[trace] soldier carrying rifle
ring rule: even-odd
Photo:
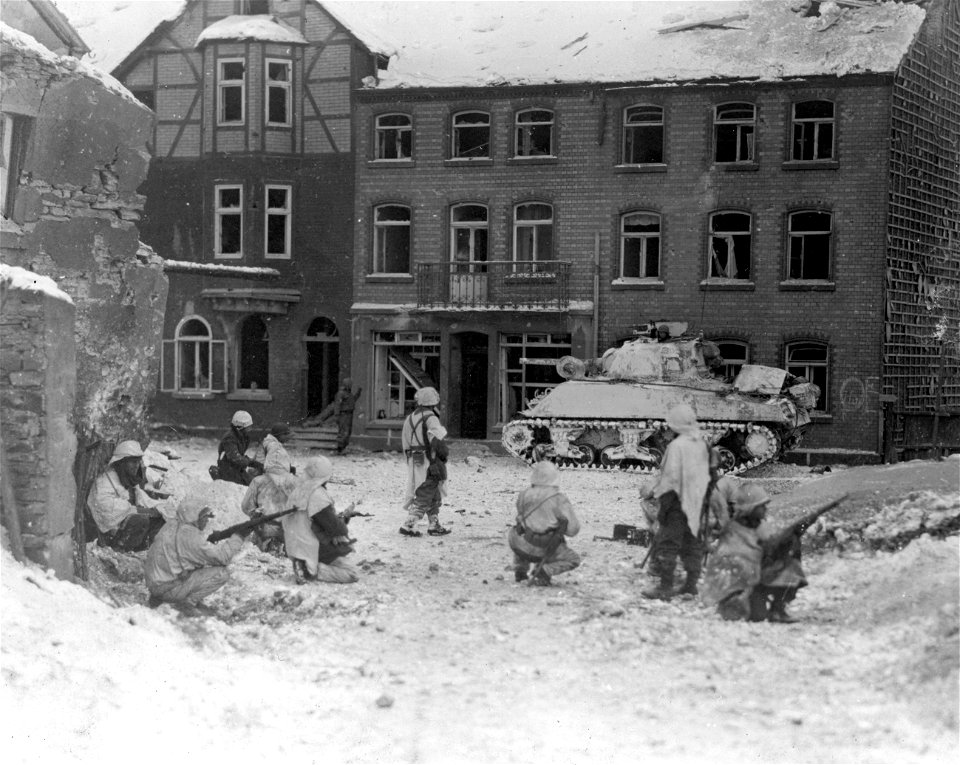
[[[727,479],[721,479],[712,497],[711,506],[719,526],[719,536],[711,546],[707,561],[703,599],[706,604],[715,605],[723,619],[791,623],[796,620],[785,609],[807,582],[800,560],[801,535],[818,517],[837,506],[846,495],[809,511],[797,521],[780,530],[775,530],[766,517],[770,497],[757,485],[744,483],[730,484],[731,491],[725,493]]]

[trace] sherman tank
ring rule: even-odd
[[[674,336],[662,325],[644,336],[607,351],[601,358],[583,361],[567,355],[556,362],[557,372],[566,380],[533,400],[503,428],[502,443],[510,453],[531,464],[549,458],[562,468],[656,471],[670,437],[664,418],[672,407],[683,402],[694,408],[706,441],[719,452],[722,473],[739,473],[777,459],[784,451],[797,447],[820,393],[818,386],[775,367],[744,365],[734,379],[722,377],[723,362],[716,345],[699,337]]]

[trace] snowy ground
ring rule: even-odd
[[[528,467],[511,459],[458,446],[451,464],[450,496],[440,518],[454,531],[448,537],[411,539],[398,535],[404,467],[396,455],[351,450],[337,458],[332,493],[340,506],[356,499],[373,517],[352,520],[362,581],[354,585],[294,585],[289,564],[247,545],[233,564],[234,581],[208,600],[218,617],[183,617],[169,606],[148,610],[138,559],[91,547],[89,587],[61,582],[3,552],[2,657],[5,747],[20,763],[170,761],[258,762],[287,754],[302,762],[635,762],[642,759],[744,762],[946,762],[958,755],[958,536],[914,538],[926,527],[944,530],[960,516],[957,461],[843,469],[819,476],[795,466],[767,466],[756,476],[782,509],[814,503],[852,489],[858,493],[810,532],[811,552],[804,561],[811,584],[796,601],[797,625],[726,623],[692,598],[664,604],[639,598],[648,581],[638,566],[647,549],[594,538],[611,536],[614,523],[638,523],[637,475],[564,471],[563,482],[585,525],[573,544],[584,564],[546,590],[514,584],[504,539],[517,491],[527,483]],[[204,491],[217,512],[216,527],[239,521],[240,486],[211,482],[205,470],[215,457],[215,442],[195,439],[154,445],[175,448],[177,461],[151,453],[149,462],[169,467],[165,485],[176,494]]]

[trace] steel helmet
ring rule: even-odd
[[[138,442],[134,440],[127,440],[119,443],[115,449],[109,464],[111,465],[123,459],[130,457],[143,457],[143,451]]]
[[[440,402],[440,398],[438,393],[434,387],[425,387],[416,391],[415,396],[415,402],[420,406],[437,406]]]
[[[243,410],[237,410],[234,414],[231,420],[232,425],[239,428],[248,427],[252,426],[253,422],[252,416],[247,412]]]
[[[696,415],[692,407],[685,403],[681,403],[673,407],[667,414],[666,419],[666,423],[669,428],[679,434],[685,434],[696,430],[698,426]]]
[[[531,476],[531,486],[545,486],[558,487],[560,479],[559,472],[555,464],[549,461],[542,461],[535,464]]]
[[[328,481],[332,476],[333,472],[333,464],[327,457],[321,456],[308,459],[304,468],[304,472],[307,479],[324,483]]]
[[[731,502],[736,516],[741,517],[747,515],[757,508],[768,503],[771,499],[760,486],[750,483],[741,483],[735,490],[731,498]]]

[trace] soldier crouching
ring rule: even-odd
[[[553,576],[572,570],[580,565],[580,556],[566,545],[564,537],[577,535],[581,527],[569,499],[559,490],[559,473],[555,465],[549,462],[540,462],[535,465],[531,477],[531,486],[521,491],[517,499],[517,517],[515,526],[508,531],[508,543],[514,554],[514,568],[516,582],[527,580],[530,564],[541,564],[532,579],[533,584],[543,586],[549,585]]]

